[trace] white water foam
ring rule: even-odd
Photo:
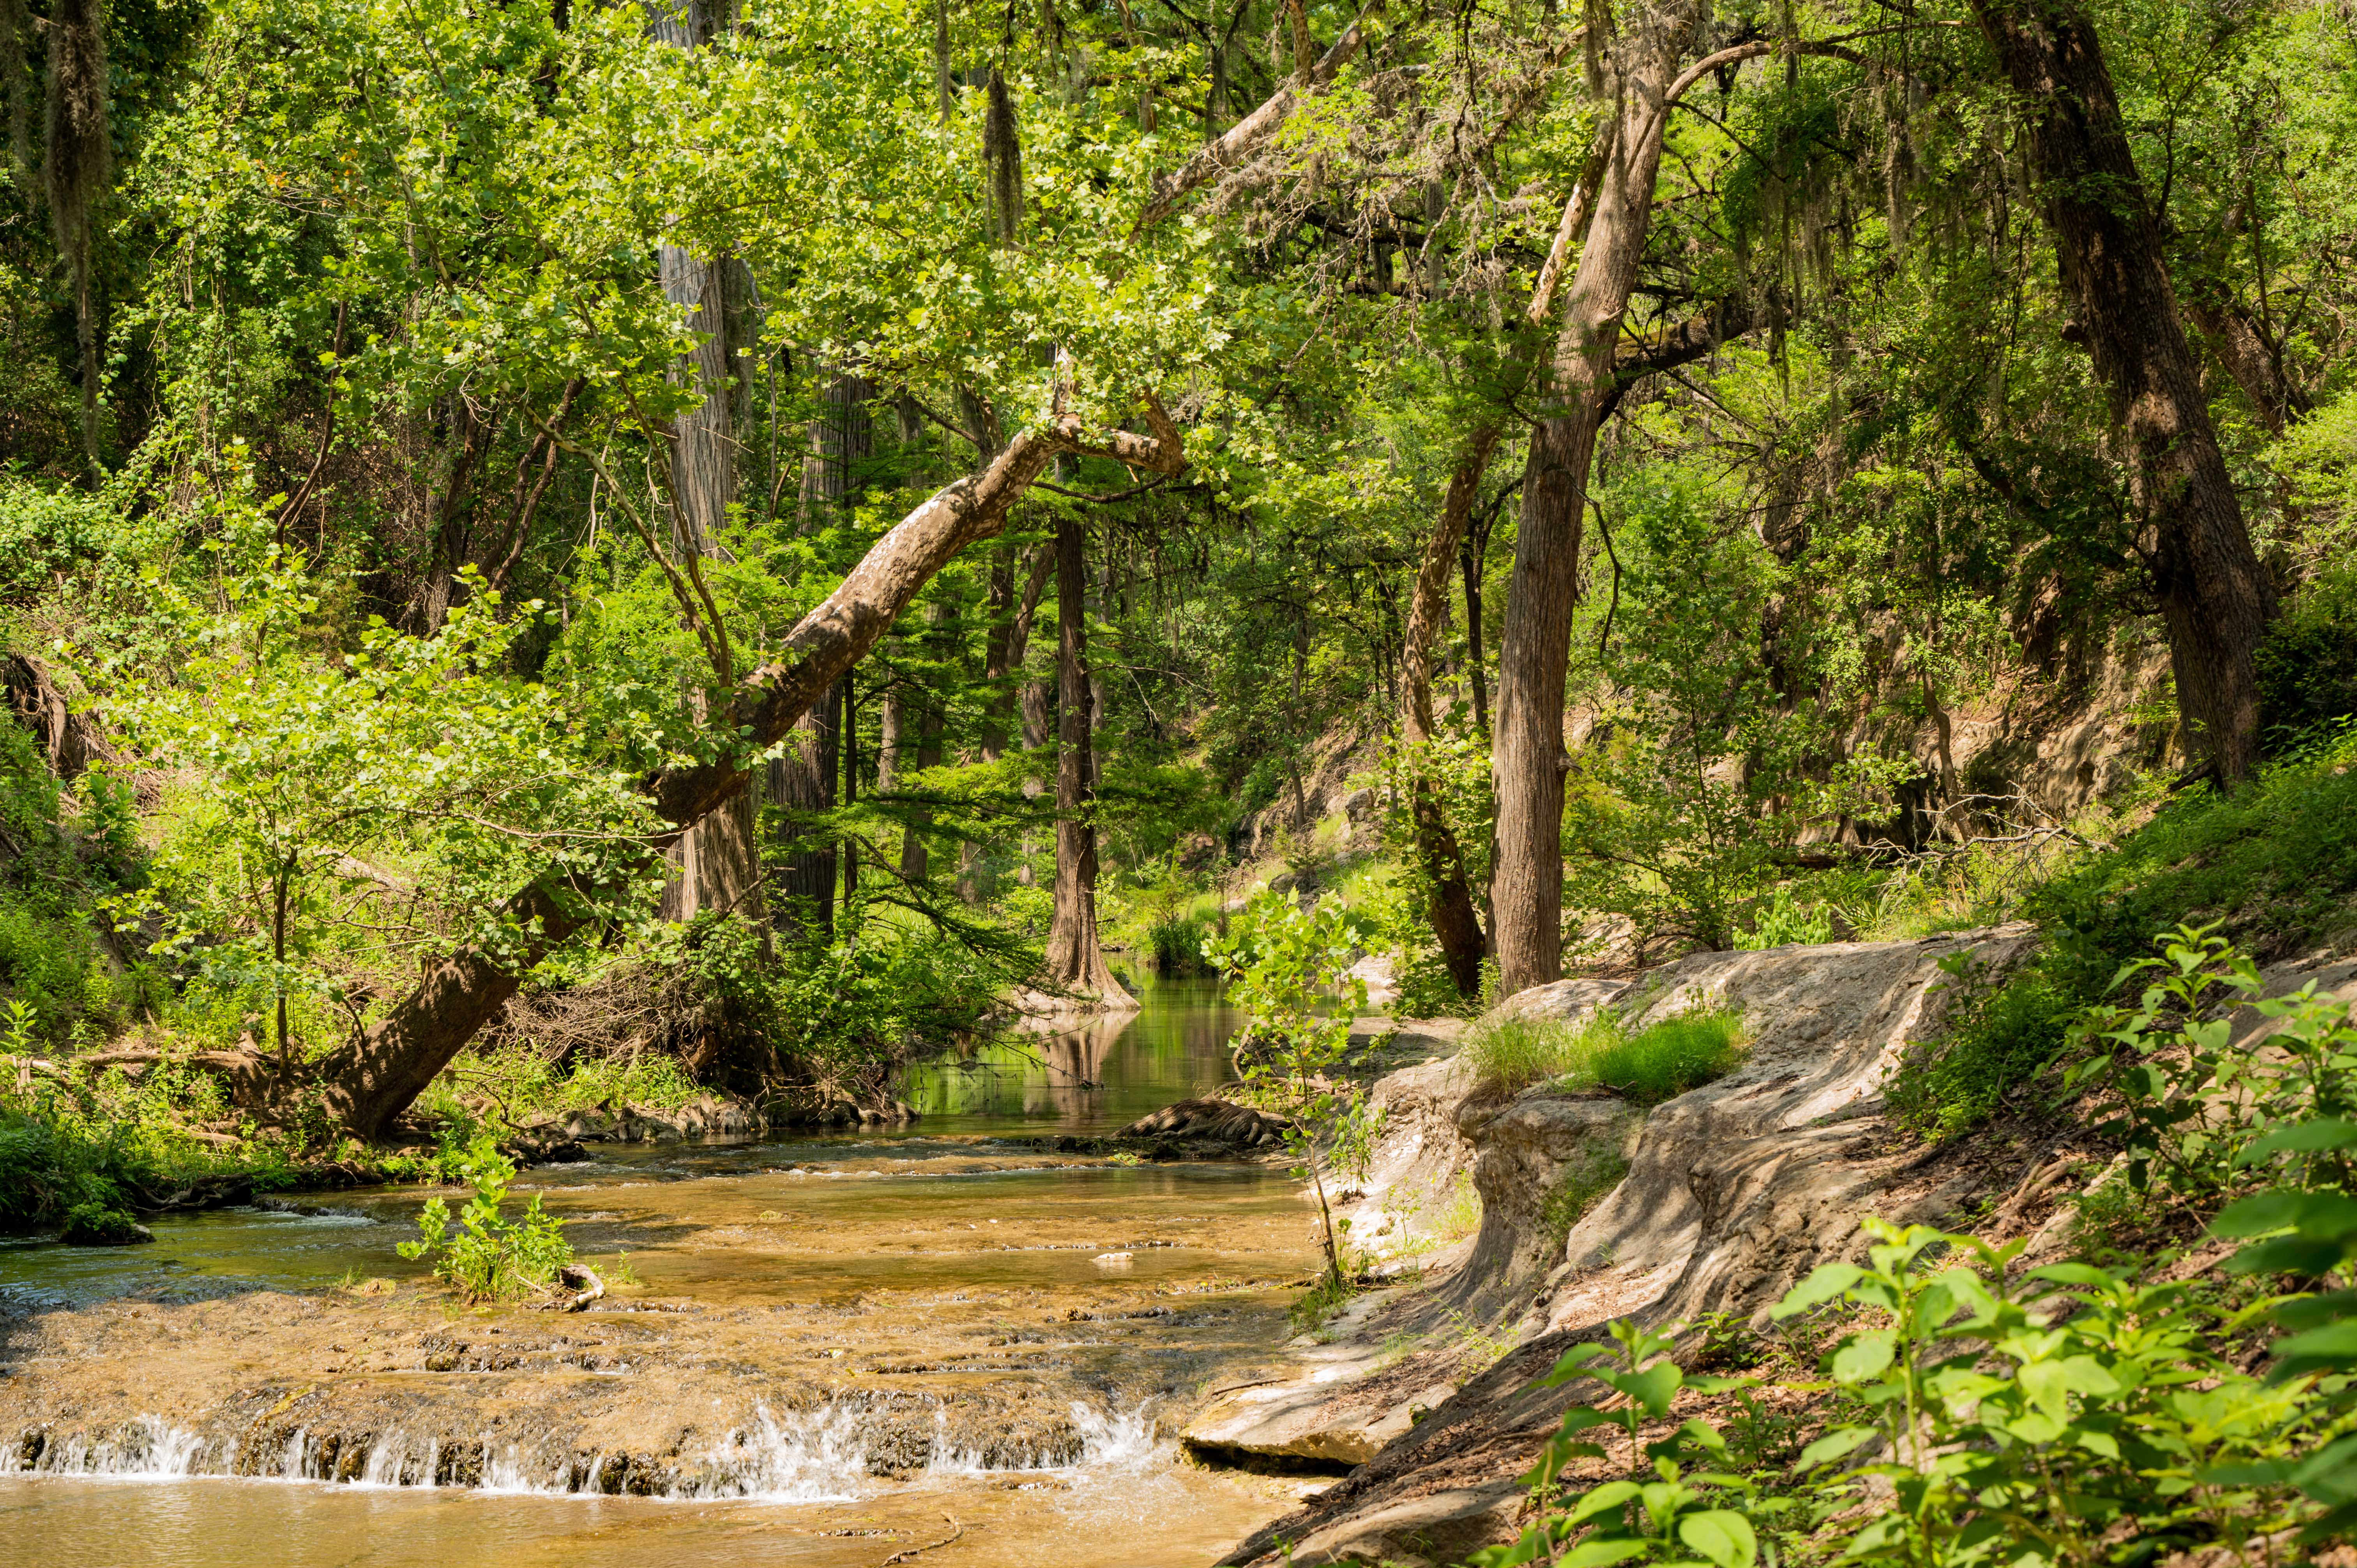
[[[857,1500],[869,1487],[862,1406],[831,1404],[778,1414],[760,1404],[752,1425],[736,1430],[705,1454],[698,1472],[683,1477],[659,1496],[677,1501],[730,1500],[793,1504]],[[201,1435],[150,1414],[97,1438],[78,1434],[49,1444],[31,1469],[39,1475],[164,1481],[237,1476],[237,1444],[225,1439],[216,1453]],[[960,1449],[948,1440],[942,1413],[924,1473],[936,1478],[1135,1467],[1167,1456],[1146,1404],[1110,1412],[1076,1401],[1069,1408],[1082,1444],[1070,1460],[1036,1455],[1029,1464],[989,1464],[980,1452]],[[443,1456],[439,1436],[415,1439],[396,1430],[379,1434],[355,1477],[337,1482],[327,1454],[307,1427],[298,1429],[247,1478],[283,1484],[342,1485],[360,1489],[434,1489]],[[562,1460],[537,1475],[514,1443],[497,1445],[487,1431],[481,1441],[482,1465],[473,1489],[493,1495],[597,1496],[614,1456],[599,1452],[584,1469]]]
[[[148,1414],[126,1424],[117,1434],[92,1440],[79,1434],[46,1447],[33,1466],[36,1474],[140,1479],[178,1479],[198,1474],[205,1445],[199,1435]]]
[[[956,1447],[946,1439],[946,1412],[936,1412],[936,1434],[926,1469],[929,1476],[979,1477],[993,1474],[1074,1471],[1103,1466],[1130,1466],[1159,1455],[1157,1426],[1148,1413],[1149,1401],[1124,1412],[1101,1412],[1079,1401],[1070,1406],[1073,1424],[1082,1440],[1079,1455],[1070,1460],[1054,1460],[1035,1454],[1028,1464],[991,1466],[982,1452]]]
[[[791,1412],[780,1421],[764,1405],[756,1406],[757,1423],[753,1429],[739,1429],[706,1455],[707,1473],[686,1482],[674,1496],[695,1498],[737,1498],[783,1503],[853,1500],[866,1474],[866,1446],[857,1429],[859,1411],[829,1403],[809,1412]]]

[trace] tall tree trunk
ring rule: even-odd
[[[2073,301],[2095,369],[2132,451],[2131,494],[2143,523],[2152,573],[2167,628],[2182,713],[2224,785],[2247,777],[2257,757],[2260,718],[2255,655],[2277,603],[2275,588],[2253,548],[2207,409],[2177,307],[2158,222],[2142,186],[2093,19],[2073,0],[1972,0],[1974,16],[2030,113],[2032,156],[2066,296]]]
[[[1549,412],[1534,431],[1501,635],[1493,749],[1497,842],[1492,885],[1494,940],[1503,995],[1560,978],[1562,886],[1561,824],[1567,763],[1561,724],[1589,464],[1623,318],[1646,244],[1673,73],[1695,27],[1695,8],[1680,5],[1645,13],[1634,20],[1615,50],[1618,109],[1584,246],[1566,298],[1564,322],[1542,382],[1542,403]]]
[[[1440,516],[1419,565],[1402,647],[1403,695],[1401,737],[1408,774],[1410,815],[1417,867],[1427,887],[1427,919],[1459,996],[1478,996],[1485,945],[1460,847],[1442,811],[1424,750],[1437,734],[1431,689],[1431,646],[1446,611],[1449,585],[1483,473],[1499,439],[1500,428],[1493,423],[1475,431],[1453,472]],[[1478,597],[1469,604],[1469,613],[1478,610]]]
[[[1147,400],[1148,436],[1116,431],[1089,440],[1074,416],[1064,415],[1021,434],[984,470],[940,489],[873,545],[834,593],[788,633],[777,658],[740,678],[722,720],[751,747],[766,747],[787,736],[825,691],[876,645],[933,575],[965,548],[996,534],[1016,500],[1061,451],[1087,451],[1159,473],[1176,473],[1185,461],[1180,436],[1157,401]],[[525,972],[586,929],[597,907],[601,874],[554,865],[511,897],[502,911],[516,938],[492,948],[468,944],[430,963],[414,989],[314,1065],[320,1103],[335,1123],[361,1136],[375,1136],[398,1116],[515,993]],[[649,790],[660,816],[679,827],[691,827],[743,793],[749,779],[742,764],[726,758],[663,771]]]
[[[840,689],[831,685],[819,703],[800,719],[789,736],[785,754],[770,764],[770,779],[773,800],[789,812],[815,814],[833,811],[836,805]],[[831,939],[834,929],[833,901],[837,872],[836,852],[831,841],[812,838],[790,819],[780,825],[779,837],[788,854],[776,877],[780,918],[805,935],[823,941]]]
[[[681,555],[722,556],[729,504],[737,499],[738,441],[733,416],[737,357],[729,303],[731,257],[702,257],[677,244],[662,243],[657,259],[663,294],[697,342],[672,369],[673,380],[700,400],[674,418],[668,457],[673,549]],[[747,920],[768,940],[769,926],[759,844],[757,795],[742,789],[708,819],[691,824],[668,854],[673,872],[663,899],[663,918],[684,922],[707,910],[728,911]],[[704,0],[658,0],[652,10],[652,30],[662,41],[689,52],[709,44],[721,18]],[[706,707],[700,692],[689,699],[700,714]]]
[[[1085,524],[1066,514],[1059,519],[1055,542],[1058,595],[1058,695],[1057,849],[1052,919],[1045,953],[1045,977],[1059,988],[1102,1007],[1133,1007],[1136,1004],[1111,972],[1099,944],[1095,900],[1098,866],[1091,763],[1092,704],[1087,665]]]

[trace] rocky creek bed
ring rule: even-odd
[[[511,1200],[540,1197],[609,1291],[582,1314],[463,1307],[395,1251],[428,1193],[417,1188],[331,1192],[156,1219],[156,1242],[129,1249],[0,1246],[0,1564],[682,1563],[874,1564],[907,1552],[930,1563],[1204,1563],[1298,1494],[1299,1483],[1185,1465],[1170,1436],[1211,1390],[1265,1375],[1297,1286],[1315,1267],[1308,1207],[1280,1165],[1182,1138],[1120,1139],[1136,1115],[1212,1089],[1226,1072],[1224,1014],[1183,994],[1178,1004],[1073,1044],[1053,1040],[920,1074],[922,1122],[781,1140],[590,1145],[586,1158],[527,1170]]]

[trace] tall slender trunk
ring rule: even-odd
[[[1437,733],[1431,691],[1431,646],[1446,610],[1449,584],[1482,477],[1501,434],[1494,423],[1476,431],[1461,453],[1445,496],[1441,513],[1419,565],[1402,646],[1403,700],[1400,734],[1408,774],[1410,816],[1417,866],[1427,887],[1426,916],[1452,981],[1462,997],[1479,995],[1484,940],[1461,849],[1443,812],[1425,750]]]
[[[1561,977],[1562,822],[1566,767],[1562,721],[1588,470],[1615,351],[1649,231],[1670,82],[1696,22],[1693,5],[1680,5],[1638,16],[1615,50],[1619,106],[1578,266],[1566,293],[1563,325],[1544,375],[1540,401],[1548,413],[1534,431],[1501,635],[1493,747],[1497,842],[1491,892],[1501,994],[1507,995]]]
[[[1135,1005],[1106,964],[1098,938],[1095,899],[1098,867],[1091,762],[1092,703],[1087,663],[1085,524],[1067,515],[1060,518],[1054,541],[1058,593],[1058,694],[1057,846],[1053,912],[1043,965],[1047,978],[1060,988],[1104,1006]]]
[[[2260,722],[2255,654],[2276,607],[2276,589],[2254,549],[2214,432],[2180,319],[2157,220],[2139,177],[2093,18],[2073,0],[1971,0],[1974,16],[2030,113],[2031,149],[2047,220],[2054,233],[2061,278],[2132,455],[2130,484],[2169,636],[2181,712],[2223,784],[2247,777],[2257,758]]]
[[[447,618],[455,584],[469,553],[478,494],[477,474],[495,431],[492,422],[480,418],[466,396],[453,393],[447,401],[449,411],[447,462],[436,499],[435,521],[425,576],[409,619],[421,635],[430,636],[440,630]]]
[[[731,259],[726,254],[705,257],[667,242],[659,248],[659,274],[665,297],[697,340],[672,369],[673,380],[700,399],[674,418],[668,457],[673,549],[682,555],[722,556],[729,505],[737,497],[739,443],[733,415],[737,346],[728,306]],[[683,922],[708,909],[734,913],[756,928],[767,943],[769,928],[759,843],[757,794],[748,788],[705,819],[690,825],[669,854],[674,871],[663,899],[663,918]],[[702,0],[660,1],[651,8],[652,30],[662,41],[689,52],[705,46],[723,21],[719,14]],[[700,692],[688,699],[699,715],[707,706]]]

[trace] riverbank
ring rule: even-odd
[[[1534,1386],[1564,1353],[1623,1317],[1654,1330],[1682,1324],[1679,1359],[1696,1364],[1765,1330],[1765,1309],[1818,1265],[1860,1253],[1864,1217],[1965,1229],[1989,1241],[2024,1240],[2024,1267],[2059,1261],[2075,1251],[2073,1197],[2098,1178],[2113,1153],[2081,1123],[1998,1120],[1967,1136],[1928,1145],[1896,1127],[1881,1093],[1909,1043],[1941,1033],[1956,996],[1944,967],[1966,957],[2000,975],[2031,952],[2033,929],[2016,925],[1914,941],[1699,954],[1646,973],[1632,985],[1574,980],[1515,997],[1506,1010],[1575,1020],[1609,1001],[1635,1029],[1698,1007],[1735,1010],[1748,1022],[1750,1054],[1738,1070],[1650,1110],[1542,1084],[1509,1096],[1487,1088],[1453,1055],[1386,1075],[1372,1090],[1388,1114],[1351,1234],[1375,1240],[1372,1273],[1401,1283],[1359,1295],[1320,1328],[1287,1343],[1287,1371],[1209,1405],[1182,1434],[1189,1450],[1223,1462],[1316,1470],[1337,1477],[1297,1509],[1249,1534],[1222,1559],[1224,1564],[1443,1563],[1517,1535],[1528,1520],[1525,1475],[1568,1406],[1601,1396],[1596,1385]],[[2357,962],[2344,943],[2267,969],[2263,994],[2357,988]],[[2271,1024],[2248,1006],[2232,1023],[2235,1048],[2247,1050]],[[1597,1165],[1617,1162],[1626,1176],[1574,1204]],[[1728,1416],[1706,1401],[1681,1405],[1673,1419]],[[1479,1227],[1463,1226],[1460,1195],[1479,1195]]]

